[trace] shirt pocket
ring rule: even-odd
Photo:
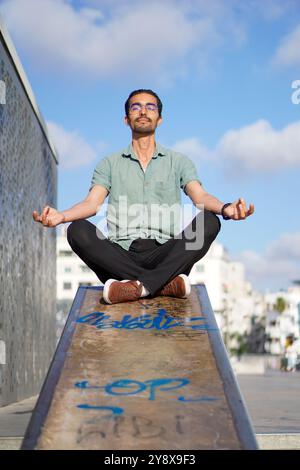
[[[153,191],[155,200],[161,204],[165,203],[168,204],[172,204],[178,201],[178,195],[180,188],[176,183],[175,179],[171,178],[158,180],[154,181],[153,187]]]

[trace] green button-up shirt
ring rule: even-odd
[[[187,183],[194,180],[200,181],[194,164],[187,156],[156,144],[156,150],[145,171],[141,165],[133,149],[131,143],[127,148],[103,158],[95,168],[92,179],[91,186],[100,185],[106,188],[109,192],[108,206],[106,215],[109,240],[118,244],[128,251],[132,241],[138,238],[155,238],[159,243],[163,243],[181,232],[181,194],[180,189],[184,189]]]

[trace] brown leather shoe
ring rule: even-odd
[[[157,295],[170,296],[172,297],[183,298],[187,297],[190,293],[191,290],[189,281],[186,275],[179,275],[174,278],[159,291],[155,294]]]
[[[134,301],[140,298],[141,296],[143,284],[133,280],[123,281],[112,280],[107,289],[104,287],[103,297],[106,302],[110,304],[120,303],[121,302]]]

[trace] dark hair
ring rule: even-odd
[[[153,91],[149,89],[139,89],[131,92],[127,99],[125,103],[125,112],[127,117],[129,113],[129,102],[132,97],[138,94],[142,93],[146,93],[151,95],[155,97],[157,101],[158,111],[160,117],[161,115],[163,106],[161,101],[157,94]]]

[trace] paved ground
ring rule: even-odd
[[[259,434],[258,438],[261,448],[290,448],[300,448],[300,372],[292,373],[288,373],[273,371],[263,375],[241,375],[237,377],[240,388],[243,395],[251,418],[255,433]],[[16,404],[0,408],[0,449],[19,448],[31,416],[37,397],[33,397]],[[267,436],[279,434],[274,441],[274,436]],[[290,436],[285,437],[281,434],[287,434]]]
[[[37,397],[33,397],[26,400],[7,406],[0,408],[0,437],[20,437],[24,436],[29,421],[37,399]]]
[[[300,372],[291,373],[275,371],[271,371],[264,375],[242,375],[238,376],[238,381],[250,415],[254,429],[256,433],[300,433]]]

